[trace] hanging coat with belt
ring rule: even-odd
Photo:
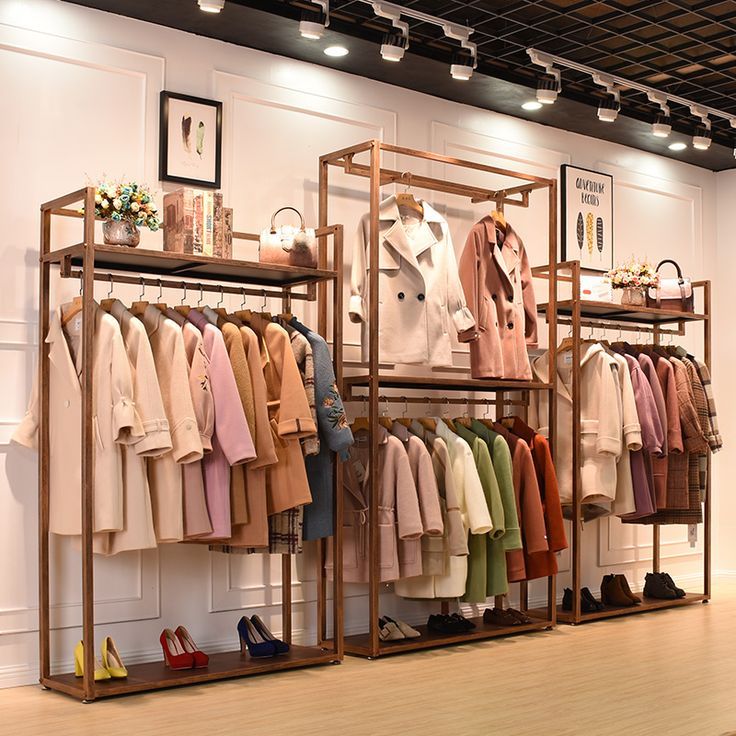
[[[502,378],[531,380],[531,370],[526,347],[537,347],[537,312],[530,267],[523,242],[508,223],[505,232],[498,231],[493,217],[487,216],[475,224],[468,235],[459,265],[460,278],[469,307],[476,321],[476,327],[461,334],[459,339],[470,344],[471,372],[472,378]]]
[[[466,305],[458,275],[456,258],[447,222],[426,202],[422,200],[423,218],[405,224],[395,197],[391,196],[380,204],[378,245],[379,253],[378,295],[369,295],[379,300],[379,355],[382,362],[439,366],[452,364],[451,328],[458,333],[471,331],[476,323]],[[362,325],[362,361],[368,361],[369,310],[368,279],[370,218],[366,214],[361,220],[358,239],[353,253],[349,314],[351,321]]]

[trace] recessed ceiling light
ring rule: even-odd
[[[349,51],[346,47],[338,45],[334,45],[328,47],[324,49],[324,54],[331,57],[343,57],[349,54]]]
[[[681,151],[687,149],[687,143],[680,141],[669,144],[668,148],[673,151]]]
[[[198,0],[198,4],[201,10],[205,12],[212,13],[219,13],[223,8],[226,0]]]
[[[533,111],[538,110],[542,108],[542,103],[536,100],[530,100],[525,102],[521,105],[522,109],[529,111]]]

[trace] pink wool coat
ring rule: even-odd
[[[535,347],[537,343],[537,312],[530,267],[523,243],[511,226],[507,224],[505,235],[499,236],[494,219],[488,215],[473,226],[468,236],[459,264],[459,273],[468,306],[476,321],[477,326],[459,335],[460,342],[469,342],[472,378],[503,378],[531,380],[531,369],[526,347]]]

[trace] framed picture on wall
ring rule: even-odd
[[[164,91],[160,96],[159,178],[164,181],[178,182],[199,187],[219,188],[221,176],[222,120],[222,102]]]
[[[561,261],[580,260],[582,269],[589,271],[606,272],[614,267],[613,236],[613,179],[611,175],[570,165],[564,164],[561,167],[561,202],[562,206],[561,245]]]

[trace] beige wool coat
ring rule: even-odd
[[[93,422],[95,441],[94,531],[99,533],[123,530],[124,524],[124,502],[122,446],[137,442],[144,436],[141,422],[135,410],[132,376],[119,325],[115,319],[95,305],[95,334],[93,358]],[[50,532],[62,535],[81,535],[81,425],[82,395],[80,379],[81,369],[81,355],[74,357],[70,351],[61,321],[62,310],[60,306],[52,315],[47,337],[50,365],[49,408],[50,476],[49,518]],[[34,382],[28,410],[12,437],[13,441],[26,447],[37,448],[40,411],[38,383]],[[69,322],[68,329],[81,336],[81,315]]]
[[[616,361],[597,343],[584,346],[581,362],[581,500],[586,503],[610,503],[616,498],[617,476],[616,466],[622,452],[622,425],[621,393],[618,382]],[[567,351],[557,355],[557,428],[554,455],[561,501],[564,505],[572,503],[572,353]],[[531,392],[528,423],[543,436],[549,439],[547,392]],[[549,364],[549,353],[545,352],[532,363],[535,380],[548,382],[551,371]]]
[[[378,283],[380,360],[385,362],[437,366],[452,364],[451,330],[459,333],[471,330],[476,322],[467,307],[458,276],[457,263],[448,224],[426,201],[421,201],[424,216],[419,220],[415,214],[399,208],[395,196],[390,196],[379,205],[379,272]],[[368,360],[369,310],[369,295],[368,291],[370,218],[366,213],[361,220],[352,259],[349,316],[351,321],[362,325],[362,353],[364,362]]]
[[[492,217],[486,216],[473,226],[468,235],[459,264],[459,274],[467,302],[476,322],[476,328],[460,334],[459,339],[470,344],[471,374],[473,378],[502,378],[531,380],[531,370],[527,349],[537,345],[537,311],[529,262],[523,243],[509,223],[503,233],[499,233]]]

